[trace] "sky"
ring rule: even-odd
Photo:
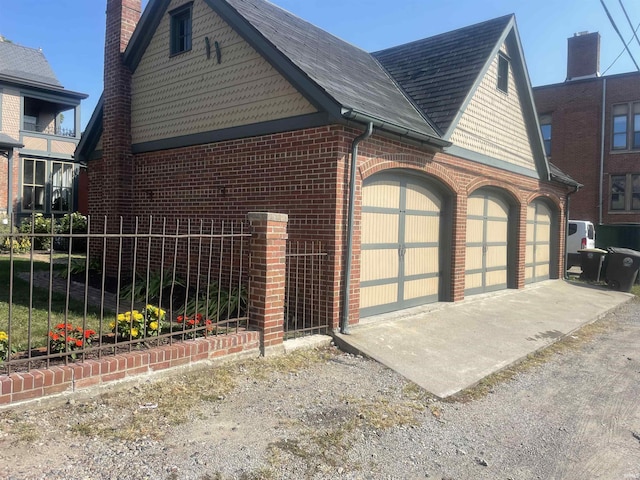
[[[599,32],[601,36],[601,50],[600,71],[609,75],[637,70],[626,51],[616,62],[616,58],[625,48],[609,20],[600,0],[297,0],[271,0],[272,2],[350,43],[371,52],[431,36],[511,13],[515,15],[532,86],[563,82],[566,76],[567,38],[580,31]],[[82,129],[86,125],[102,92],[104,35],[106,0],[0,0],[0,34],[17,44],[34,48],[41,48],[63,86],[67,89],[90,95],[82,104]],[[640,65],[640,43],[633,36],[633,31],[624,15],[621,5],[625,7],[634,29],[640,25],[640,0],[604,0],[625,41],[632,40],[628,47]],[[143,9],[150,0],[143,0]]]

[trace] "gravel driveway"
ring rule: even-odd
[[[110,391],[95,391],[92,397],[75,397],[66,403],[16,408],[0,412],[0,477],[11,479],[274,479],[286,478],[349,479],[640,479],[640,302],[635,300],[559,344],[453,400],[439,401],[376,362],[332,350],[295,353],[283,358],[251,361],[181,373],[167,379],[148,379]]]

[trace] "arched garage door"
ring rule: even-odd
[[[508,269],[509,205],[497,194],[491,191],[482,190],[471,195],[468,199],[466,247],[465,286],[465,295],[469,295],[504,289],[508,287]]]
[[[533,202],[528,206],[527,219],[527,235],[525,269],[525,283],[531,283],[551,278],[550,277],[551,243],[552,219],[552,213],[548,206],[539,200]]]
[[[386,173],[373,176],[364,183],[362,194],[362,233],[361,238],[360,313],[362,317],[438,301],[440,292],[440,258],[442,197],[418,177],[396,173]]]

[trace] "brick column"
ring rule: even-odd
[[[452,250],[451,255],[451,294],[450,301],[456,302],[464,299],[465,284],[466,240],[467,214],[467,195],[459,194],[454,197],[453,214]]]
[[[249,212],[248,216],[252,235],[250,245],[251,251],[250,282],[248,296],[249,323],[251,327],[258,329],[261,333],[261,352],[263,356],[284,352],[283,340],[284,334],[284,306],[286,263],[285,255],[286,249],[288,215],[263,212]]]
[[[526,243],[527,245],[527,222],[528,206],[526,202],[521,202],[517,217],[512,220],[517,223],[517,236],[516,240],[517,244],[516,262],[515,269],[516,267],[515,282],[514,288],[521,289],[525,287]],[[514,211],[517,207],[513,207]]]

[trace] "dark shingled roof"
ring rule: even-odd
[[[562,171],[556,166],[548,161],[550,174],[552,179],[564,184],[573,186],[578,187],[584,186],[578,182],[571,177],[567,174]]]
[[[265,38],[340,105],[358,112],[373,116],[408,129],[434,137],[440,136],[398,87],[394,81],[369,53],[344,41],[284,10],[264,0],[227,0],[225,1],[243,17]]]
[[[411,98],[443,133],[447,131],[490,56],[514,15],[508,15],[481,23],[399,46],[372,53]]]
[[[22,143],[10,136],[6,134],[0,132],[0,147],[7,148],[20,148],[24,146]]]
[[[8,76],[57,87],[62,87],[56,76],[45,57],[43,53],[39,50],[18,45],[4,41],[0,41],[0,75]]]

